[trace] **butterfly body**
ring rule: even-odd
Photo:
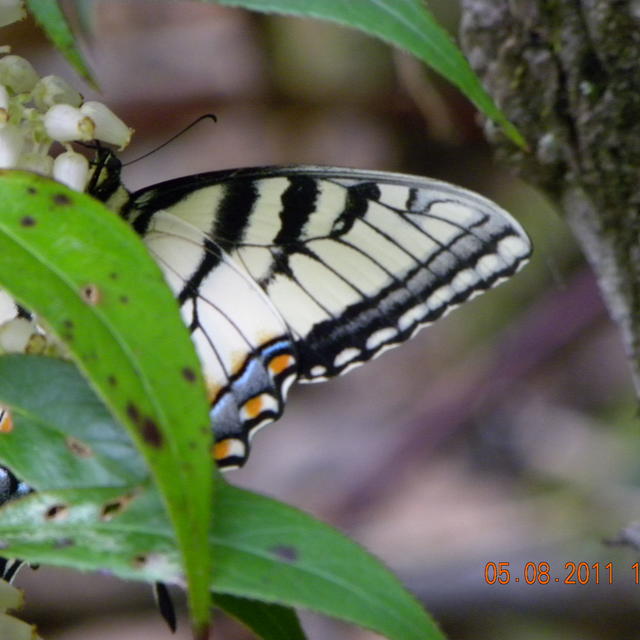
[[[176,296],[202,362],[212,407],[211,414],[217,442],[215,454],[221,466],[241,466],[247,458],[251,438],[259,428],[281,416],[292,382],[315,382],[339,375],[397,345],[466,300],[510,277],[526,262],[532,248],[525,232],[510,215],[482,196],[446,183],[409,175],[314,166],[247,168],[206,173],[175,179],[128,193],[119,180],[119,162],[109,153],[89,190],[132,224],[158,262]]]

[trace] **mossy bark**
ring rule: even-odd
[[[462,43],[471,63],[496,101],[523,134],[531,147],[528,153],[517,149],[489,122],[486,130],[503,160],[556,201],[596,273],[606,303],[613,318],[621,330],[633,372],[636,389],[640,395],[640,0],[463,0]]]

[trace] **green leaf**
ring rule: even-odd
[[[214,528],[214,537],[219,548],[214,552],[218,559],[214,575],[214,591],[306,608],[363,626],[395,640],[441,640],[443,636],[415,599],[406,591],[397,578],[361,547],[328,526],[293,508],[271,499],[230,486],[219,488],[219,516]]]
[[[127,486],[148,480],[148,472],[140,456],[122,427],[115,422],[111,414],[91,389],[86,381],[72,363],[54,358],[13,354],[0,357],[0,406],[11,407],[13,426],[12,432],[0,434],[0,461],[34,489],[44,490],[103,486],[108,487]]]
[[[217,594],[214,599],[214,604],[246,626],[264,640],[305,640],[306,637],[294,610],[280,605],[267,603],[228,595]]]
[[[439,25],[422,0],[314,0],[310,2],[306,0],[200,0],[233,7],[241,7],[255,11],[324,19],[361,30],[413,54],[457,86],[485,115],[498,123],[513,142],[524,148],[526,143],[520,133],[499,109],[484,89],[462,53],[445,30]]]
[[[218,482],[219,513],[213,524],[211,541],[217,561],[211,584],[217,599],[220,594],[309,609],[366,627],[393,640],[443,640],[443,636],[415,599],[404,589],[398,580],[371,555],[338,532],[297,510],[268,498]],[[29,561],[88,570],[107,567],[119,577],[180,584],[180,568],[171,530],[156,492],[150,487],[137,487],[126,490],[97,488],[38,493],[10,502],[0,509],[0,538],[4,555],[17,556]]]
[[[78,47],[74,36],[58,3],[53,0],[25,0],[29,11],[53,43],[75,69],[77,73],[87,81],[93,88],[98,89],[90,69]]]
[[[127,579],[181,583],[182,569],[170,524],[166,517],[159,494],[150,485],[124,488],[91,488],[32,493],[25,497],[7,502],[0,510],[0,538],[5,556],[56,566],[62,566],[84,571],[108,569],[111,573]]]
[[[113,414],[126,428],[143,455],[161,491],[177,536],[187,577],[192,614],[199,628],[207,624],[210,606],[207,587],[210,571],[210,559],[205,541],[211,519],[213,465],[209,452],[211,434],[206,396],[195,349],[180,318],[175,301],[159,269],[131,228],[94,199],[30,172],[1,171],[0,176],[0,282],[22,305],[38,314],[40,320],[66,344],[74,359]]]

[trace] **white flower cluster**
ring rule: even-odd
[[[19,56],[10,54],[9,47],[0,47],[0,169],[20,169],[32,171],[51,177],[75,190],[84,191],[90,175],[88,159],[73,149],[72,143],[97,140],[123,148],[129,143],[133,131],[129,128],[102,103],[87,101],[62,78],[52,75],[40,78],[29,61]],[[65,349],[50,336],[46,335],[35,319],[15,316],[15,305],[6,292],[0,290],[0,354],[9,352],[28,353],[54,353],[59,355]],[[0,27],[22,19],[25,15],[22,0],[0,0]],[[60,145],[65,150],[54,157],[54,152],[60,149]]]
[[[0,169],[21,169],[33,171],[53,178],[76,190],[83,191],[89,178],[89,167],[87,159],[72,148],[71,142],[97,140],[123,148],[129,143],[132,131],[102,103],[91,101],[84,102],[82,96],[63,79],[53,75],[40,78],[30,63],[20,56],[10,55],[8,47],[0,47],[0,54],[5,54],[0,59]],[[22,0],[0,0],[0,27],[21,19],[26,15]],[[54,157],[51,152],[55,142],[62,144],[65,151]]]
[[[27,60],[17,55],[5,55],[0,60],[0,168],[15,168],[28,170],[50,176],[72,188],[81,191],[85,188],[89,175],[88,159],[73,149],[70,142],[98,140],[123,148],[129,143],[132,131],[102,103],[91,101],[84,102],[81,95],[60,77],[52,75],[40,78]],[[67,149],[54,158],[50,152],[55,142],[61,143]]]

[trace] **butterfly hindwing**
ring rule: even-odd
[[[191,223],[168,210],[158,210],[147,222],[144,241],[159,264],[180,305],[184,322],[189,328],[203,367],[203,371],[212,407],[211,416],[216,432],[215,458],[224,466],[239,466],[248,457],[251,436],[262,426],[281,416],[288,389],[296,376],[296,362],[291,341],[285,324],[264,293],[242,268],[205,234]]]

